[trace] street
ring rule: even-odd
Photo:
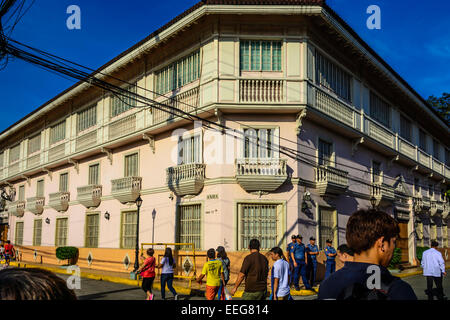
[[[145,294],[141,288],[127,285],[95,280],[81,278],[81,289],[75,291],[79,300],[145,300]],[[417,296],[421,300],[426,300],[427,298],[424,292],[426,288],[426,281],[422,275],[408,277],[402,279],[412,286]],[[450,295],[450,276],[445,276],[443,282],[444,292],[446,295]],[[179,295],[179,300],[204,300],[204,297],[190,296]],[[317,294],[312,296],[293,296],[294,300],[312,300],[317,298]],[[155,295],[155,299],[160,300],[161,298],[160,290],[153,290]],[[172,294],[166,289],[166,299],[172,300],[173,298]],[[66,279],[69,277],[68,275],[58,274],[61,278]]]

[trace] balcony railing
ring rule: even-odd
[[[249,103],[280,103],[284,101],[284,81],[282,80],[251,79],[243,79],[239,81],[239,92],[240,102]]]
[[[166,178],[168,187],[176,194],[179,196],[190,195],[194,195],[199,194],[203,187],[204,183],[205,176],[205,172],[206,164],[200,164],[194,163],[192,164],[186,164],[168,168],[166,170]]]
[[[64,143],[63,143],[49,149],[48,154],[48,161],[50,162],[63,158],[65,155],[65,148],[66,144]]]
[[[124,178],[116,179],[111,181],[112,185],[111,193],[114,198],[118,200],[122,203],[128,203],[133,202],[137,199],[140,194],[142,182],[142,177],[126,177]]]
[[[182,92],[171,98],[167,99],[161,101],[162,106],[158,106],[158,108],[153,108],[153,124],[158,124],[167,121],[172,121],[175,119],[175,115],[162,110],[167,110],[172,112],[167,106],[174,107],[188,113],[192,113],[196,111],[199,105],[199,87],[195,87],[195,88]],[[181,112],[180,115],[184,115]]]
[[[395,195],[394,188],[391,186],[387,185],[383,183],[372,183],[371,188],[371,196],[375,197],[377,206],[382,205],[380,206],[390,205],[395,199]]]
[[[403,139],[399,138],[399,151],[410,158],[411,159],[415,159],[416,157],[416,148],[410,143]]]
[[[57,193],[53,193],[49,194],[49,206],[59,212],[63,212],[67,211],[69,205],[70,197],[70,193],[68,192],[55,192]]]
[[[90,132],[76,138],[75,147],[76,152],[77,152],[93,147],[97,144],[97,130],[95,130]]]
[[[354,127],[354,113],[352,109],[348,107],[337,99],[329,94],[316,88],[315,101],[317,110],[318,109],[324,113],[348,125],[349,126]]]
[[[102,186],[100,185],[89,185],[85,186],[79,187],[77,189],[77,201],[78,201],[87,208],[94,208],[99,206],[101,202],[102,190]]]
[[[32,156],[28,157],[27,162],[27,169],[33,168],[39,166],[41,161],[41,154],[39,153]]]
[[[19,217],[23,217],[25,210],[26,205],[25,201],[21,200],[12,202],[8,205],[8,210],[9,214]]]
[[[321,196],[328,195],[339,195],[343,193],[347,190],[348,186],[348,172],[332,167],[328,166],[319,166],[315,169],[316,183],[316,188],[318,189]]]
[[[269,192],[274,191],[282,185],[287,178],[287,163],[286,159],[273,158],[265,159],[257,159],[245,158],[236,160],[236,178],[240,185],[248,192],[261,191]]]
[[[20,169],[19,162],[17,162],[9,166],[8,171],[8,176],[12,176],[19,173],[20,171]]]
[[[33,197],[31,198],[27,198],[26,210],[27,210],[35,214],[35,215],[39,215],[42,214],[44,207],[45,201],[45,197]]]
[[[136,114],[132,114],[130,115],[113,122],[108,126],[109,134],[109,140],[113,140],[122,136],[135,132],[136,128]]]

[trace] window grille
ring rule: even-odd
[[[240,245],[240,249],[247,249],[251,239],[258,239],[261,245],[261,249],[270,249],[276,246],[278,241],[277,216],[278,204],[239,204],[240,216],[240,236],[241,240]]]
[[[22,221],[16,223],[15,243],[15,245],[21,245],[23,244],[23,240],[24,222]]]
[[[52,127],[51,126],[50,133],[50,143],[53,144],[60,141],[64,140],[66,136],[66,122],[65,120],[63,121]]]
[[[90,185],[95,185],[99,184],[99,164],[97,164],[89,166],[89,170],[88,183]]]
[[[123,212],[122,221],[122,248],[129,248],[127,249],[135,248],[136,244],[137,221],[137,211],[133,211],[129,212]]]
[[[55,246],[66,246],[67,244],[67,240],[68,222],[68,218],[60,218],[56,220],[56,229]]]
[[[350,102],[351,102],[351,77],[348,73],[343,70],[326,58],[316,50],[315,53],[315,57],[316,79],[316,83],[325,87],[332,91],[337,95],[342,98]]]
[[[337,235],[336,216],[335,211],[332,209],[319,208],[319,238],[320,242],[319,245],[324,249],[326,245],[326,240],[330,239],[330,240],[334,241]]]
[[[331,164],[333,151],[332,150],[332,143],[329,143],[320,139],[319,140],[319,146],[318,150],[319,156],[318,162],[319,160],[319,165],[330,166]]]
[[[196,204],[194,205],[180,205],[178,208],[179,215],[178,240],[181,243],[194,243],[196,249],[202,250],[201,241],[201,204]],[[183,250],[190,249],[190,246],[181,246],[180,249]]]
[[[96,248],[98,247],[99,225],[99,214],[88,214],[86,218],[86,237],[85,241],[86,243],[86,247],[91,248]]]
[[[34,225],[33,242],[33,246],[41,246],[42,230],[42,219],[38,219],[34,220]]]
[[[97,121],[97,106],[95,105],[77,113],[77,132],[81,132],[87,129],[96,125]]]
[[[281,71],[281,48],[282,44],[281,41],[240,41],[240,65],[241,71]]]
[[[63,173],[65,174],[60,174],[59,187],[59,191],[62,192],[67,192],[68,190],[68,173]]]
[[[138,163],[139,160],[138,153],[136,153],[129,155],[125,156],[125,177],[128,177],[139,176]]]

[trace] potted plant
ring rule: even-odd
[[[68,247],[58,247],[56,250],[56,257],[60,260],[68,260],[68,265],[72,265],[76,264],[78,258],[78,254],[79,254],[78,248],[74,247],[66,246]]]

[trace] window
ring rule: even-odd
[[[66,131],[66,122],[65,120],[63,121],[52,127],[51,126],[50,133],[50,144],[52,144],[56,143],[65,139]]]
[[[322,55],[316,50],[315,53],[316,83],[327,88],[332,91],[337,95],[342,98],[350,102],[351,102],[351,76]]]
[[[337,241],[337,225],[336,212],[334,209],[324,208],[319,208],[319,245],[324,249],[326,245],[326,240],[332,240],[335,247],[337,246],[336,239]]]
[[[427,143],[427,139],[426,134],[423,130],[419,129],[419,146],[423,151],[428,152]]]
[[[318,159],[319,165],[330,166],[331,166],[332,162],[332,157],[333,153],[332,148],[332,143],[329,143],[320,139],[319,140],[318,155]]]
[[[202,150],[201,135],[196,135],[188,137],[180,137],[178,144],[178,159],[179,165],[193,163],[202,163]]]
[[[240,67],[241,71],[281,71],[281,48],[282,44],[281,41],[240,41]]]
[[[118,96],[112,96],[111,105],[111,118],[116,116],[136,106],[136,98],[134,94],[138,93],[137,92],[137,85],[136,83],[125,88],[125,89],[130,93]]]
[[[270,249],[276,246],[279,240],[278,234],[277,217],[278,209],[279,205],[275,204],[239,204],[240,221],[239,222],[240,226],[239,230],[240,244],[239,249],[247,249],[251,239],[258,239],[261,245],[261,249]]]
[[[121,248],[129,248],[127,249],[135,248],[136,244],[137,221],[137,211],[131,211],[127,212],[123,212],[122,217],[122,227],[121,244]]]
[[[98,185],[99,183],[99,164],[94,164],[96,165],[90,165],[89,168],[88,184],[91,185]]]
[[[10,149],[9,158],[9,164],[11,164],[19,160],[20,156],[20,144],[18,144]]]
[[[439,142],[437,140],[433,140],[433,156],[434,158],[439,160],[440,158]]]
[[[139,154],[137,153],[136,153],[129,155],[125,156],[125,177],[129,177],[138,176],[139,174],[138,161],[139,163]]]
[[[400,136],[409,141],[412,141],[412,125],[410,121],[402,115],[400,117]]]
[[[33,137],[28,140],[28,147],[27,151],[28,155],[32,154],[40,150],[41,146],[41,134],[39,134]]]
[[[25,185],[22,185],[20,186],[19,187],[18,200],[20,201],[24,201],[25,199]]]
[[[391,126],[391,115],[390,106],[383,100],[378,96],[372,92],[370,92],[370,116],[388,128],[392,127]]]
[[[275,139],[275,136],[278,136],[278,129],[267,128],[259,129],[247,128],[249,129],[244,129],[244,134],[245,138],[244,143],[244,150],[243,154],[244,158],[274,158],[278,156],[277,150],[278,146],[274,143]]]
[[[202,228],[201,223],[201,204],[195,204],[193,205],[180,205],[178,208],[178,242],[183,243],[195,243],[195,249],[202,250],[201,236],[201,232]],[[179,248],[183,251],[191,247],[183,247]]]
[[[42,179],[43,180],[38,180],[37,183],[36,196],[39,197],[44,197],[44,180]]]
[[[59,185],[59,191],[62,192],[67,192],[68,190],[68,173],[62,173],[64,174],[60,174]]]
[[[86,216],[86,231],[85,246],[89,248],[96,248],[98,247],[99,225],[99,214],[90,214]]]
[[[379,162],[373,161],[372,164],[372,182],[375,183],[381,183],[382,181],[381,163]]]
[[[55,244],[56,247],[61,246],[66,246],[67,244],[67,240],[68,222],[68,218],[60,218],[56,220]]]
[[[95,105],[77,113],[77,132],[81,132],[87,129],[96,125],[97,121],[97,106]]]
[[[22,221],[16,223],[15,241],[15,245],[23,245],[23,240],[24,222]]]
[[[34,224],[33,241],[33,246],[41,246],[42,230],[42,219],[38,219],[34,220]]]
[[[200,54],[198,50],[196,52],[173,63],[159,71],[155,73],[155,79],[156,87],[155,91],[160,94],[164,94],[170,91],[175,90],[189,83],[198,79],[200,74]]]

